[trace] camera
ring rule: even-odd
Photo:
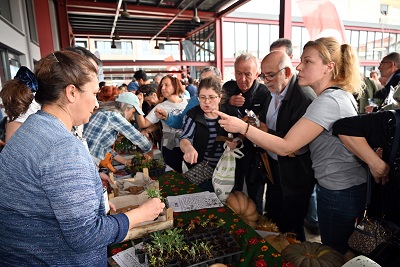
[[[252,110],[245,109],[245,111],[247,114],[250,120],[250,117],[254,122],[258,128],[259,126],[260,128],[260,121],[259,119]]]

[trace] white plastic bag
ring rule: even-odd
[[[233,188],[235,183],[235,176],[236,158],[241,158],[245,155],[239,150],[243,147],[243,142],[241,147],[231,150],[227,145],[227,143],[224,143],[224,151],[214,171],[212,179],[212,183],[216,194],[221,202],[225,203],[226,199]]]

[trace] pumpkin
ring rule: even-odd
[[[284,259],[290,262],[296,267],[338,267],[342,266],[345,262],[343,255],[338,252],[330,247],[317,242],[305,241],[301,243],[294,243],[289,245],[281,252],[283,259]]]
[[[226,200],[226,205],[236,213],[243,220],[250,226],[254,228],[257,226],[257,221],[259,217],[259,215],[256,209],[256,207],[255,203],[242,192],[240,191],[234,191],[236,192],[231,192],[228,196]]]

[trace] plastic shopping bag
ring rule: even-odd
[[[234,186],[235,180],[235,176],[236,158],[241,158],[245,155],[239,150],[243,147],[243,142],[240,148],[236,148],[232,150],[227,146],[227,143],[224,143],[224,151],[214,171],[212,179],[212,183],[216,194],[221,202],[225,203],[226,199]]]

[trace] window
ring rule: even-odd
[[[224,58],[234,58],[235,56],[235,34],[231,34],[234,32],[235,25],[231,22],[227,22],[223,24],[223,52]]]
[[[0,1],[0,15],[7,20],[12,23],[12,18],[10,4],[9,0],[4,0]]]
[[[236,57],[243,53],[247,51],[247,40],[249,37],[247,31],[247,24],[245,23],[235,23],[235,42],[236,46],[235,53],[234,57]],[[228,45],[233,45],[231,44],[230,44]]]
[[[38,36],[36,22],[34,8],[33,4],[33,0],[26,0],[26,5],[28,22],[29,28],[30,38],[32,42],[38,43]]]
[[[250,38],[248,38],[247,43],[248,51],[257,57],[259,57],[259,49],[258,45],[259,43],[258,38],[259,40],[258,29],[258,24],[248,24],[248,34]]]
[[[380,10],[381,14],[386,15],[388,14],[388,5],[381,4],[380,6]]]
[[[76,46],[85,47],[83,48],[88,48],[87,43],[87,41],[76,41],[75,44]]]

